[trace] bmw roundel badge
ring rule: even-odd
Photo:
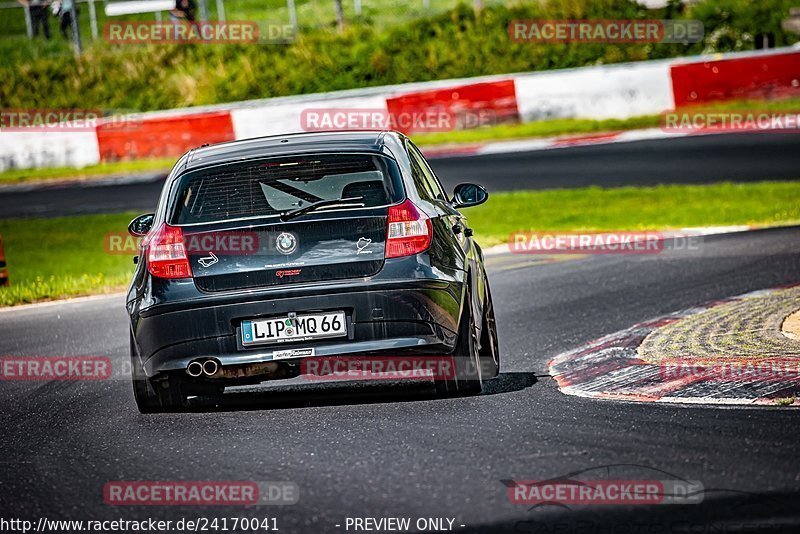
[[[276,240],[276,247],[278,251],[282,253],[287,255],[292,253],[296,251],[298,246],[297,239],[292,233],[284,232],[279,234]]]

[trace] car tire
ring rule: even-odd
[[[152,413],[156,413],[160,411],[160,403],[157,395],[154,390],[143,369],[134,344],[132,333],[130,339],[130,347],[131,373],[134,397],[139,411],[144,414]]]
[[[484,285],[486,292],[479,353],[481,361],[481,379],[489,379],[497,377],[499,373],[500,363],[500,357],[496,323],[491,293],[488,280],[484,273]]]
[[[181,392],[181,379],[176,375],[167,377],[159,381],[155,381],[148,378],[145,373],[135,347],[133,338],[131,333],[130,346],[131,372],[134,396],[139,412],[143,414],[149,414],[180,410],[185,407],[185,398]]]
[[[435,380],[436,390],[438,395],[447,397],[479,393],[482,387],[479,362],[477,333],[472,308],[470,295],[468,291],[465,299],[456,346],[451,356],[454,368],[453,379],[447,380],[439,378]]]

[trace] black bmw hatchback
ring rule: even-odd
[[[394,131],[297,134],[247,140],[197,148],[182,156],[167,178],[155,213],[143,215],[130,222],[129,233],[142,238],[135,274],[127,296],[129,317],[133,388],[138,407],[143,413],[183,409],[191,396],[221,395],[227,387],[298,377],[322,368],[309,363],[350,361],[377,358],[390,364],[424,358],[445,364],[430,374],[439,393],[448,395],[480,392],[483,381],[499,374],[499,357],[494,313],[481,250],[459,209],[484,203],[488,195],[480,185],[461,184],[450,199],[421,153],[407,137]]]

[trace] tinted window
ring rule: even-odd
[[[414,145],[409,143],[409,150],[412,158],[422,173],[422,178],[425,183],[425,187],[431,196],[431,198],[436,198],[447,201],[446,195],[432,170],[429,166],[427,162],[419,151]]]
[[[171,220],[172,224],[190,224],[272,216],[322,200],[347,199],[352,201],[323,208],[327,210],[358,207],[375,207],[397,202],[403,199],[402,183],[396,163],[391,159],[378,155],[344,154],[340,155],[305,155],[301,157],[286,157],[243,163],[235,163],[188,173],[181,177]]]
[[[409,153],[409,160],[412,172],[412,177],[415,185],[420,195],[427,200],[432,200],[436,197],[434,191],[431,189],[430,184],[426,178],[421,168],[413,154]]]

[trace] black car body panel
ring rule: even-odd
[[[179,199],[185,207],[190,194],[180,188],[187,173],[212,171],[225,165],[267,161],[271,158],[348,154],[387,158],[396,166],[402,190],[389,192],[391,205],[409,199],[430,221],[433,237],[426,251],[403,257],[385,257],[388,206],[335,209],[311,212],[289,220],[254,218],[213,221],[182,227],[186,235],[220,232],[245,232],[270,246],[256,254],[227,255],[219,252],[204,259],[204,252],[187,251],[192,277],[173,279],[154,277],[148,270],[147,246],[142,247],[127,298],[135,354],[148,377],[186,369],[189,362],[200,357],[214,357],[224,366],[271,361],[275,348],[314,347],[317,356],[360,354],[449,354],[454,348],[467,290],[472,295],[473,317],[482,317],[486,292],[482,253],[467,231],[465,220],[447,198],[421,155],[406,137],[396,132],[352,132],[344,133],[302,134],[239,141],[192,150],[181,158],[168,176],[154,217],[153,228],[171,222]],[[347,334],[341,338],[244,347],[241,336],[241,321],[331,310],[346,312]],[[292,254],[280,254],[270,249],[281,234],[294,235]],[[372,253],[358,253],[367,241]],[[422,172],[430,173],[426,184]]]

